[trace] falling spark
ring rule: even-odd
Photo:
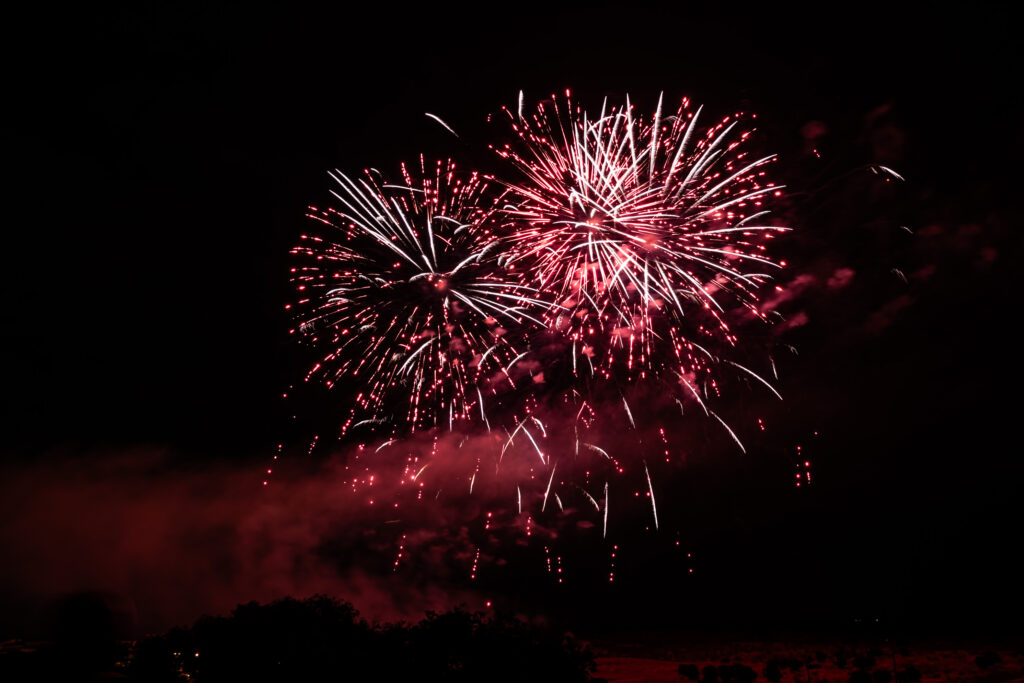
[[[606,480],[604,490],[604,503],[603,526],[603,538],[607,538],[607,525],[608,521],[609,499],[609,488],[608,483]]]
[[[460,137],[448,124],[439,117],[429,112],[425,112],[426,116],[436,121],[437,122],[456,137]]]
[[[634,429],[636,428],[636,424],[633,418],[632,412],[624,396],[623,399],[623,404],[625,408],[625,411],[630,422]]]
[[[651,501],[651,506],[656,531],[659,527],[656,502],[651,477],[645,460],[644,462],[644,468],[647,481],[649,494]]]
[[[746,449],[735,433],[724,420],[711,410],[710,415],[713,417],[721,424],[740,448],[743,453],[746,453]]]
[[[541,511],[544,512],[548,498],[550,493],[553,480],[557,465],[557,463],[552,464],[551,473],[548,484],[546,489],[542,506]]]

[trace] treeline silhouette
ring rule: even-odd
[[[190,628],[179,628],[123,646],[119,654],[112,643],[97,643],[85,633],[79,635],[97,650],[90,652],[62,643],[36,649],[33,653],[0,657],[0,679],[6,681],[45,680],[54,675],[73,680],[126,680],[141,683],[167,683],[192,680],[198,683],[296,681],[488,681],[511,682],[544,680],[589,681],[595,661],[588,647],[568,633],[506,615],[487,616],[458,609],[442,613],[428,613],[419,623],[370,624],[350,603],[319,595],[302,600],[288,598],[264,605],[253,602],[238,606],[229,616],[201,618]]]

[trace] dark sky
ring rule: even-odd
[[[1009,549],[1018,535],[1016,416],[1019,408],[1016,259],[1020,256],[1019,157],[1021,143],[1020,50],[1011,21],[973,3],[944,9],[895,10],[894,3],[855,3],[782,10],[773,5],[748,12],[692,3],[653,5],[577,4],[565,9],[530,4],[424,5],[409,11],[386,2],[315,9],[258,9],[246,5],[133,3],[127,8],[20,12],[4,20],[4,206],[2,454],[6,464],[24,468],[60,453],[74,460],[138,448],[167,450],[177,461],[248,465],[288,434],[287,414],[278,397],[305,362],[287,337],[288,250],[305,227],[304,207],[327,196],[327,168],[390,167],[421,152],[484,162],[485,118],[524,91],[535,100],[568,87],[589,101],[627,92],[650,107],[659,93],[760,112],[764,142],[780,152],[791,179],[816,192],[821,180],[873,162],[891,164],[909,179],[899,193],[878,192],[869,180],[844,181],[791,210],[807,224],[808,236],[789,245],[795,270],[824,280],[839,267],[856,271],[856,286],[840,295],[810,291],[800,305],[811,321],[791,341],[804,348],[786,383],[789,417],[826,435],[821,497],[766,516],[771,520],[706,526],[705,545],[721,558],[719,587],[744,579],[733,546],[783,568],[821,561],[833,569],[815,587],[856,601],[858,577],[870,566],[870,586],[912,592],[907,611],[921,610],[933,594],[951,595],[958,612],[994,617],[1021,598]],[[822,171],[808,171],[802,131],[810,120],[825,124]],[[439,114],[463,136],[461,144],[422,114]],[[812,553],[793,538],[829,538]],[[758,516],[740,503],[729,514]],[[904,285],[891,268],[912,276]]]

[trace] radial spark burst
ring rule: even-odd
[[[734,115],[708,125],[685,98],[672,113],[658,103],[652,114],[637,114],[627,96],[623,107],[604,104],[595,117],[574,104],[568,92],[540,103],[533,112],[507,111],[515,136],[495,151],[509,163],[497,191],[490,190],[482,175],[458,173],[451,161],[407,169],[391,184],[374,170],[355,178],[335,171],[334,207],[308,211],[321,227],[296,249],[297,333],[319,352],[307,379],[345,387],[353,406],[340,428],[358,443],[343,465],[351,492],[394,537],[394,570],[411,561],[424,528],[452,515],[451,529],[470,529],[467,576],[475,582],[491,561],[498,538],[533,539],[543,545],[548,572],[564,581],[557,539],[565,533],[590,534],[611,544],[609,581],[616,581],[618,518],[638,503],[644,507],[644,527],[664,533],[679,516],[671,485],[703,429],[678,422],[694,401],[707,427],[746,453],[743,424],[734,429],[715,410],[722,373],[752,378],[778,396],[770,382],[738,362],[759,348],[747,323],[769,319],[760,300],[776,268],[786,265],[769,254],[770,241],[789,229],[771,221],[768,207],[782,192],[768,174],[774,157],[751,153],[752,116]],[[456,132],[436,115],[427,114],[450,132]],[[489,431],[468,428],[478,421]]]
[[[767,204],[782,191],[766,174],[774,156],[751,156],[742,146],[751,133],[741,116],[731,116],[702,129],[700,108],[693,111],[685,98],[673,114],[663,114],[661,97],[653,116],[636,115],[627,95],[624,107],[609,107],[607,100],[595,118],[575,105],[568,94],[541,102],[533,114],[507,111],[518,139],[495,151],[518,167],[523,179],[510,184],[503,212],[508,221],[509,261],[532,273],[535,284],[560,306],[549,311],[547,324],[572,338],[573,367],[579,361],[610,377],[614,365],[624,366],[630,376],[669,372],[688,386],[718,359],[706,346],[735,346],[738,339],[730,327],[730,311],[742,306],[761,319],[757,293],[780,265],[767,254],[767,242],[788,228],[769,224]]]
[[[509,367],[522,352],[506,334],[506,328],[530,317],[535,291],[516,279],[513,271],[496,267],[497,242],[488,224],[495,204],[479,174],[460,175],[450,160],[428,168],[421,157],[418,172],[403,165],[400,182],[391,184],[373,170],[356,179],[337,171],[331,174],[338,186],[331,192],[339,204],[323,210],[312,206],[307,214],[327,229],[303,237],[303,244],[292,251],[305,262],[291,270],[300,298],[295,305],[300,323],[294,331],[324,353],[305,378],[320,377],[329,388],[344,383],[355,395],[353,411],[342,426],[342,433],[355,426],[389,424],[391,434],[476,420],[487,421],[484,400],[502,383],[513,383]]]

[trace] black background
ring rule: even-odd
[[[837,309],[807,333],[809,358],[788,385],[794,413],[805,407],[807,424],[824,429],[830,464],[821,473],[831,488],[796,512],[730,526],[710,543],[719,587],[748,585],[728,598],[741,613],[792,567],[824,562],[828,578],[814,584],[841,620],[869,595],[880,605],[899,595],[906,613],[950,613],[1002,623],[1020,602],[1020,580],[1012,558],[1019,541],[1017,278],[1021,123],[1019,42],[1009,17],[975,3],[942,9],[861,3],[747,10],[692,3],[635,6],[595,3],[558,7],[526,4],[420,5],[411,10],[384,2],[311,8],[136,3],[126,8],[41,8],[13,13],[4,20],[4,79],[3,386],[3,458],[25,463],[50,451],[158,443],[187,457],[247,462],[279,441],[288,421],[279,397],[305,362],[287,337],[288,251],[305,228],[304,207],[327,197],[327,168],[394,167],[400,159],[449,151],[475,161],[486,135],[485,115],[514,102],[520,88],[535,100],[568,87],[590,102],[629,91],[642,106],[652,107],[658,93],[760,112],[765,136],[783,155],[800,156],[804,123],[820,120],[829,126],[828,149],[840,165],[874,161],[863,123],[870,112],[885,105],[907,142],[898,168],[909,180],[906,197],[881,209],[916,231],[932,223],[981,226],[960,247],[910,253],[919,266],[937,262],[942,276],[896,324],[865,342],[845,343],[849,320]],[[891,299],[899,281],[883,276],[909,251],[871,237],[843,241],[858,265],[877,252],[877,273],[864,278],[859,316]],[[732,546],[771,561],[764,582],[749,582]],[[991,269],[971,268],[982,245],[998,252]],[[460,133],[465,145],[423,115],[436,113]],[[814,244],[837,249],[826,232]],[[800,538],[828,539],[808,550]]]

